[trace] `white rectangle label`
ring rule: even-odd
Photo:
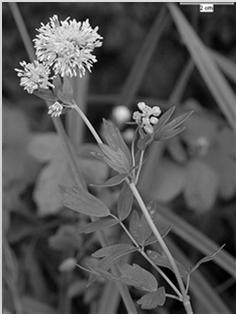
[[[200,12],[209,13],[215,12],[214,11],[214,4],[210,3],[203,3],[205,4],[200,4]]]

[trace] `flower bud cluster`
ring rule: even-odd
[[[161,113],[161,111],[159,107],[157,106],[151,107],[147,106],[144,102],[139,102],[137,105],[140,111],[135,111],[133,114],[133,118],[138,125],[142,128],[143,128],[146,133],[148,134],[152,134],[154,130],[153,126],[157,123],[159,119],[157,118]]]
[[[63,105],[60,102],[56,101],[55,103],[49,106],[48,110],[48,114],[52,116],[50,117],[59,117],[62,113],[63,109]]]

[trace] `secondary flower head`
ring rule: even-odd
[[[83,22],[77,22],[75,19],[71,20],[67,19],[63,21],[59,21],[57,15],[54,15],[46,25],[43,24],[38,30],[39,34],[34,38],[37,59],[53,69],[56,75],[67,76],[73,77],[78,75],[83,76],[87,70],[91,71],[92,64],[97,61],[96,57],[92,54],[94,48],[102,46],[102,37],[97,32],[99,27],[92,28],[89,23],[88,19]]]
[[[49,78],[50,72],[49,68],[48,68],[41,63],[37,61],[35,61],[32,63],[27,63],[24,61],[19,63],[23,67],[23,71],[22,69],[14,69],[18,72],[17,75],[21,78],[20,83],[20,85],[24,87],[24,89],[28,91],[27,92],[31,94],[36,90],[40,88],[48,89],[50,87],[54,87],[52,83],[50,83]]]
[[[142,128],[143,128],[146,133],[151,134],[153,133],[154,129],[153,130],[153,125],[157,124],[158,120],[158,118],[157,118],[161,113],[161,111],[159,107],[157,106],[151,107],[147,106],[144,102],[139,102],[137,105],[140,111],[135,111],[133,114],[133,118],[138,125]]]
[[[48,110],[48,114],[52,116],[50,117],[58,117],[62,114],[63,106],[60,102],[56,101],[55,103],[49,106]]]

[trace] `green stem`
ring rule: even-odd
[[[178,297],[174,295],[166,293],[166,297],[177,300],[181,302],[183,301]]]
[[[142,167],[144,154],[144,150],[142,150],[141,153],[140,157],[139,164],[135,180],[135,186],[138,182],[139,178]]]
[[[100,137],[90,122],[86,116],[76,103],[73,103],[71,107],[72,108],[76,110],[83,120],[91,132],[98,144],[102,144],[103,143]]]
[[[128,179],[126,179],[126,181],[130,188],[140,207],[150,227],[164,251],[169,261],[173,271],[175,274],[182,296],[183,304],[185,308],[187,314],[191,314],[193,313],[189,297],[186,293],[184,285],[177,266],[172,255],[169,250],[161,236],[161,235],[155,225],[147,209],[145,204],[142,199],[135,185],[135,183],[131,182],[130,183]],[[81,117],[91,132],[98,144],[102,144],[103,143],[100,137],[88,119],[78,106],[74,103],[70,106],[75,109]]]
[[[178,297],[182,299],[182,296],[180,292],[177,288],[168,277],[148,256],[144,250],[140,248],[139,244],[137,242],[126,227],[125,226],[116,216],[112,215],[110,215],[114,218],[118,220],[120,225],[130,239],[133,243],[138,249],[138,250],[142,255],[157,271],[166,281],[172,288],[176,293],[178,296]]]
[[[185,309],[188,314],[192,314],[193,313],[189,299],[189,297],[186,293],[184,284],[181,277],[177,266],[172,255],[169,250],[154,223],[147,209],[145,204],[138,191],[134,183],[132,181],[131,183],[127,180],[126,180],[143,213],[150,227],[154,234],[164,251],[169,261],[178,283],[182,294],[183,302]]]
[[[67,135],[66,134],[63,126],[61,120],[57,119],[58,118],[53,118],[52,120],[57,131],[64,145],[73,175],[75,181],[77,185],[81,187],[85,186],[84,181],[81,181],[82,177],[78,168],[75,157],[75,153],[72,145]],[[16,3],[9,3],[12,13],[20,33],[22,39],[29,56],[32,62],[34,59],[34,52],[29,35],[25,26],[25,24],[18,7]],[[129,292],[128,287],[120,283],[117,283],[117,287],[121,295],[126,307],[129,314],[136,314],[137,312],[134,304]],[[81,116],[88,126],[92,127],[89,121],[83,113],[78,106],[74,107],[74,108]],[[102,246],[106,242],[102,240],[103,236],[101,232],[100,241]],[[99,136],[97,134],[96,140],[101,143],[102,142]],[[92,135],[96,136],[97,132]]]

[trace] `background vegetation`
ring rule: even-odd
[[[192,277],[191,289],[195,313],[232,313],[236,311],[235,259],[236,249],[236,191],[235,138],[236,115],[235,102],[236,68],[236,6],[216,6],[214,14],[200,14],[198,6],[170,7],[155,3],[19,3],[19,8],[31,38],[35,37],[37,28],[55,13],[62,19],[69,16],[78,20],[89,18],[92,27],[99,25],[99,32],[104,38],[104,45],[96,51],[98,61],[91,76],[74,82],[78,87],[77,98],[93,123],[99,128],[103,117],[110,118],[117,122],[128,143],[132,129],[120,121],[114,110],[119,105],[127,107],[132,113],[138,101],[144,101],[149,105],[159,105],[164,111],[175,103],[178,112],[194,109],[194,114],[186,124],[186,130],[180,135],[164,144],[156,144],[150,149],[141,178],[140,189],[147,200],[154,199],[161,203],[160,216],[164,223],[174,224],[167,242],[175,256],[185,264],[193,263],[203,256],[212,252],[225,243],[225,249],[218,254],[214,262],[204,265]],[[3,65],[3,247],[4,307],[7,312],[15,313],[97,313],[124,313],[125,309],[116,291],[110,283],[98,282],[86,289],[87,275],[79,271],[62,273],[58,269],[63,259],[76,253],[82,261],[99,247],[96,235],[78,235],[74,233],[75,223],[83,223],[84,217],[79,217],[63,207],[58,185],[70,184],[71,175],[67,167],[63,150],[44,102],[24,92],[14,70],[22,60],[29,60],[9,3],[3,3]],[[93,141],[78,119],[70,114],[62,119],[78,154],[78,163],[83,171],[86,183],[102,183],[109,175],[109,171],[105,165],[89,157],[89,152],[94,146],[83,144]],[[119,188],[92,190],[109,206],[116,206]],[[167,301],[164,308],[157,308],[153,313],[184,313],[179,303]],[[107,234],[111,242],[122,237],[118,230],[108,229]],[[134,300],[141,296],[133,288],[131,292]],[[135,262],[145,263],[133,255]]]

